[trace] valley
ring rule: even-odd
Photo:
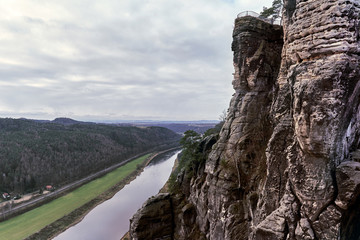
[[[53,192],[53,194],[57,194],[63,195],[56,199],[8,220],[0,223],[0,239],[21,239],[25,238],[30,239],[45,239],[50,238],[74,224],[78,222],[92,209],[106,200],[110,198],[126,185],[132,181],[143,169],[147,165],[158,155],[163,152],[159,152],[155,154],[147,154],[130,161],[122,166],[117,168],[103,176],[83,185],[82,186],[64,194]]]
[[[48,185],[58,188],[93,174],[141,153],[175,147],[181,136],[167,129],[159,127],[143,127],[119,126],[70,121],[41,122],[24,119],[0,119],[0,192],[15,195],[37,191],[42,192]]]

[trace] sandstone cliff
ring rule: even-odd
[[[157,235],[156,239],[354,239],[360,239],[360,142],[360,25],[359,21],[360,5],[359,0],[284,0],[283,27],[271,25],[253,17],[236,18],[233,36],[234,65],[235,71],[233,84],[235,91],[228,111],[228,115],[217,142],[212,147],[204,145],[202,150],[208,159],[199,165],[192,176],[178,176],[182,188],[170,194],[170,209],[165,213],[158,212],[158,222],[168,214],[167,229],[172,229],[171,234]],[[138,221],[146,218],[146,208],[151,208],[151,202],[137,213],[131,225],[132,239],[154,239],[149,234],[147,238],[137,238],[139,226],[145,222]]]

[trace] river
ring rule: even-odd
[[[129,229],[129,220],[148,198],[158,193],[168,179],[175,160],[180,151],[168,153],[154,159],[137,178],[123,188],[110,199],[104,202],[93,209],[86,215],[82,221],[67,230],[53,239],[57,240],[81,239],[92,240],[104,239],[111,240],[119,240]]]

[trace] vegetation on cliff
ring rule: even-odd
[[[189,179],[194,176],[199,169],[200,165],[204,163],[207,157],[209,149],[211,151],[211,146],[217,141],[219,133],[224,123],[226,115],[224,115],[224,119],[213,128],[209,129],[202,135],[192,130],[185,131],[183,138],[179,141],[182,146],[182,151],[179,158],[179,163],[175,170],[172,173],[169,180],[169,187],[171,192],[173,192],[178,188],[180,182],[176,180],[179,177],[185,177]],[[211,143],[210,149],[208,148]]]
[[[19,193],[33,191],[48,184],[55,185],[62,185],[76,180],[103,169],[137,154],[145,152],[165,144],[176,144],[180,137],[168,129],[157,127],[122,127],[109,125],[75,122],[71,124],[64,124],[53,122],[39,122],[22,119],[0,119],[0,191],[15,192]]]

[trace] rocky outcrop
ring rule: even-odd
[[[236,18],[233,36],[234,66],[235,71],[233,84],[235,91],[219,139],[210,152],[205,163],[201,164],[193,176],[181,178],[184,191],[172,193],[174,218],[173,239],[220,239],[360,239],[360,162],[360,118],[360,26],[359,21],[360,1],[350,0],[284,0],[283,27],[271,25],[253,17]],[[190,213],[184,218],[190,221],[186,224],[180,212],[184,209],[187,205]]]
[[[206,175],[206,182],[198,181],[205,176],[199,176],[197,180],[193,181],[191,187],[192,191],[189,199],[196,206],[198,215],[197,220],[201,231],[205,233],[208,239],[239,239],[248,235],[255,208],[258,200],[260,187],[264,184],[266,173],[266,157],[265,153],[266,143],[270,138],[272,131],[269,115],[273,97],[273,89],[280,66],[283,39],[281,27],[269,24],[252,17],[237,18],[234,27],[232,48],[234,52],[234,65],[235,71],[233,85],[235,91],[229,107],[227,119],[220,134],[220,138],[214,149],[209,155],[203,175]]]
[[[144,239],[148,239],[167,240],[173,239],[173,225],[172,204],[171,199],[169,194],[158,194],[158,195],[147,200],[142,207],[137,212],[130,221],[130,234],[134,240]]]

